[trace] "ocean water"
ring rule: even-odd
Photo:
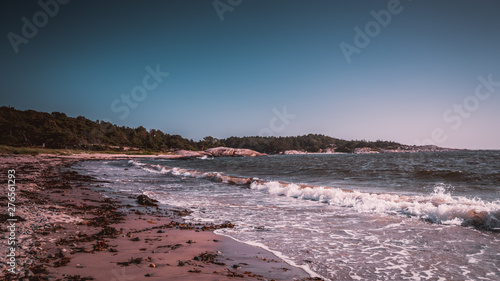
[[[216,233],[272,251],[292,265],[302,267],[312,275],[331,280],[500,280],[500,151],[462,151],[454,152],[387,154],[362,154],[284,155],[250,158],[203,158],[187,160],[143,159],[112,161],[92,161],[79,163],[76,167],[81,173],[89,174],[106,181],[105,188],[111,191],[135,194],[145,194],[165,204],[188,209],[193,212],[184,219],[194,222],[219,222],[230,221],[237,226],[233,229],[220,229]]]

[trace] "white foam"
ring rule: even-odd
[[[212,160],[215,158],[213,157],[208,157],[207,155],[203,155],[205,156],[199,157],[196,159],[207,160]]]
[[[317,187],[305,187],[295,184],[281,183],[276,181],[264,182],[260,182],[254,181],[250,186],[252,189],[264,191],[271,194],[292,197],[300,199],[313,200],[343,207],[350,207],[360,212],[381,213],[396,213],[414,216],[437,223],[459,225],[472,225],[492,229],[500,227],[500,205],[496,202],[485,202],[477,198],[471,199],[463,197],[454,197],[449,193],[439,184],[431,195],[410,196],[401,196],[394,194],[377,194],[355,191],[347,191],[339,188]]]
[[[135,160],[130,160],[129,159],[128,164],[136,166],[145,166],[146,164],[140,162]]]

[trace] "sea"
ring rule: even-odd
[[[116,193],[137,195],[144,194],[166,205],[191,210],[185,220],[191,222],[222,223],[230,220],[236,227],[216,230],[217,234],[228,236],[238,241],[269,250],[293,266],[301,267],[313,277],[329,280],[500,280],[500,151],[450,151],[405,153],[275,155],[259,157],[223,158],[202,157],[186,160],[171,160],[159,158],[136,158],[132,160],[98,161],[81,162],[74,167],[81,173],[93,176],[104,182],[101,189]]]

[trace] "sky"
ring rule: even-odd
[[[479,149],[500,149],[500,22],[498,1],[420,1],[403,0],[375,1],[279,0],[77,1],[60,0],[22,1],[7,0],[0,3],[0,31],[4,35],[0,43],[0,105],[49,112],[56,111],[131,127],[141,126],[198,140],[208,135],[219,138],[234,136],[289,136],[317,133],[345,139],[391,140],[410,145],[433,144],[444,147]]]

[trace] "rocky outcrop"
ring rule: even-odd
[[[166,155],[160,156],[160,158],[173,159],[183,160],[204,157],[245,157],[262,156],[267,155],[253,150],[247,149],[236,148],[220,147],[212,148],[203,151],[178,150],[171,155]]]
[[[362,147],[360,148],[355,148],[353,152],[353,153],[358,154],[375,153],[379,153],[378,151],[371,149],[373,148],[366,147]]]
[[[304,151],[292,150],[287,150],[285,151],[281,154],[290,155],[302,154],[306,154],[308,153]]]
[[[265,154],[252,150],[248,149],[235,148],[221,147],[217,147],[215,148],[211,148],[204,151],[210,155],[214,157],[247,157],[260,156],[264,156]]]
[[[183,150],[179,150],[174,153],[174,155],[182,157],[202,157],[206,155],[209,155],[209,153],[207,153],[204,151],[197,151]]]

